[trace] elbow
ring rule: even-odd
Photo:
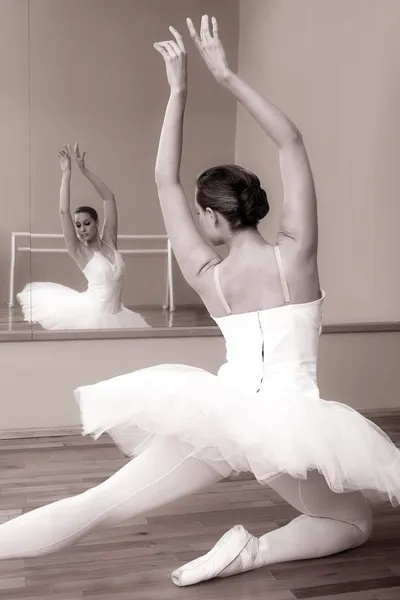
[[[163,188],[167,186],[178,184],[180,183],[179,176],[171,174],[172,173],[167,173],[164,171],[155,170],[155,182],[158,189]]]
[[[302,134],[300,130],[293,124],[291,124],[288,130],[283,137],[280,146],[281,148],[297,146],[302,146],[304,143]]]

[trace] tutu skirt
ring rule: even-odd
[[[27,285],[17,296],[22,309],[24,319],[30,323],[38,323],[46,330],[107,329],[136,328],[150,327],[142,316],[122,306],[117,312],[105,311],[100,302],[88,291],[80,292],[57,283],[47,282],[35,282]]]
[[[202,369],[184,365],[167,364],[143,369],[98,383],[77,388],[74,393],[80,409],[84,435],[89,434],[96,439],[106,431],[126,455],[133,457],[141,453],[156,436],[170,436],[189,444],[193,449],[193,455],[206,462],[225,461],[235,473],[252,472],[260,483],[266,483],[283,472],[298,478],[305,478],[309,470],[318,470],[325,478],[330,488],[337,493],[356,490],[377,492],[384,501],[388,499],[396,506],[400,501],[400,452],[385,433],[376,425],[351,408],[343,404],[321,399],[316,385],[302,388],[301,383],[276,383],[271,379],[260,394],[248,393],[229,382],[229,378],[214,375]]]

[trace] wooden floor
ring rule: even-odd
[[[0,562],[0,600],[171,600],[180,598],[186,600],[296,600],[400,600],[400,510],[385,504],[375,508],[375,525],[372,537],[363,547],[324,559],[277,565],[227,579],[216,580],[188,588],[177,588],[171,583],[170,574],[176,567],[206,551],[232,525],[241,523],[255,535],[260,535],[285,524],[298,514],[267,487],[262,487],[249,476],[220,483],[205,493],[186,499],[150,516],[137,519],[104,532],[94,532],[75,546],[59,554],[35,559]],[[4,521],[52,501],[79,493],[103,481],[127,461],[105,435],[96,442],[82,436],[0,440],[0,519]],[[400,445],[400,415],[382,415],[373,419],[388,432],[396,444]]]

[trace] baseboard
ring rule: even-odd
[[[79,424],[78,426],[57,427],[41,428],[12,429],[10,430],[0,431],[0,440],[11,439],[36,438],[71,436],[82,435],[82,428]],[[371,409],[359,410],[360,413],[367,418],[374,420],[374,418],[385,418],[396,417],[400,415],[400,408],[380,408],[378,409]]]
[[[0,440],[8,439],[37,438],[68,436],[72,436],[81,435],[82,431],[82,426],[70,426],[68,427],[60,427],[38,428],[14,429],[4,431],[0,431]]]

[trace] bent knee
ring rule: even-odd
[[[370,503],[360,490],[346,493],[337,493],[328,488],[328,486],[322,475],[316,472],[312,472],[308,481],[299,481],[299,495],[305,514],[312,516],[330,519],[349,524],[354,526],[354,532],[357,539],[356,545],[362,544],[368,539],[371,534],[373,523],[373,517]]]
[[[340,523],[345,524],[348,528],[348,548],[356,548],[364,544],[369,538],[371,534],[373,525],[373,520],[372,511],[367,501],[365,499],[365,504],[357,507],[356,511],[352,506],[351,517],[346,510],[341,514],[331,514],[327,513],[324,517]]]
[[[351,522],[358,530],[357,541],[358,541],[357,545],[361,545],[368,540],[371,534],[373,526],[373,517],[372,510],[367,500],[365,500],[365,504],[363,509],[358,511],[359,512],[356,516]]]

